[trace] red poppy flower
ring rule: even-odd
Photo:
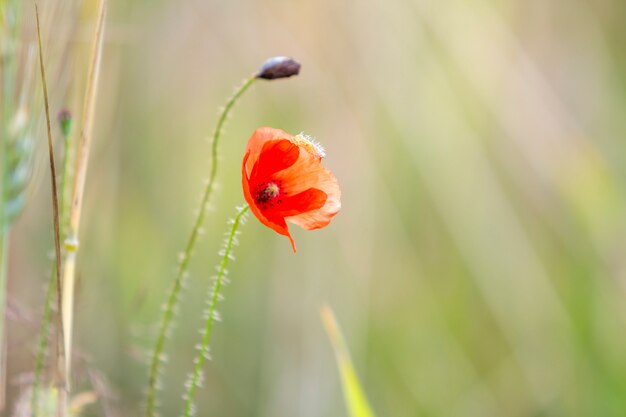
[[[325,155],[324,150],[319,144],[307,136],[301,135],[294,136],[278,129],[266,127],[257,129],[249,139],[242,165],[242,184],[245,198],[255,216],[264,224],[278,233],[288,237],[295,253],[295,244],[289,232],[286,220],[296,224],[307,230],[318,229],[327,226],[340,209],[340,190],[336,179],[333,174],[322,166],[322,159]]]

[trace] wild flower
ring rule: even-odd
[[[321,164],[325,153],[321,145],[308,136],[301,134],[294,136],[278,129],[266,127],[257,129],[249,139],[242,165],[242,181],[244,196],[255,216],[265,225],[280,234],[288,237],[295,253],[296,247],[287,225],[286,220],[308,230],[319,229],[328,225],[341,208],[340,197],[341,192],[337,180],[333,174]]]
[[[157,390],[162,367],[162,356],[167,337],[171,330],[181,291],[185,285],[189,264],[195,247],[200,235],[202,234],[205,217],[214,188],[218,170],[218,149],[224,125],[233,107],[246,91],[259,79],[272,80],[290,77],[299,74],[300,64],[291,58],[283,57],[274,57],[265,61],[260,70],[245,80],[230,98],[222,110],[212,135],[210,174],[202,195],[199,209],[185,248],[180,258],[174,282],[168,294],[159,328],[158,334],[150,362],[145,416],[152,417],[156,416],[157,402]],[[185,415],[191,415],[193,399],[203,359],[196,362],[201,364],[194,372],[189,385],[185,403]],[[248,210],[246,205],[238,215],[242,217]],[[221,282],[226,279],[225,269],[222,275],[217,281]],[[219,285],[215,292],[219,297]],[[233,235],[233,244],[237,236]],[[212,323],[212,317],[208,321]],[[228,256],[232,256],[229,251]],[[206,333],[210,335],[210,330]]]

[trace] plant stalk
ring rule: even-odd
[[[76,159],[75,175],[73,189],[72,202],[70,210],[68,231],[64,244],[65,253],[62,286],[62,311],[64,335],[65,371],[68,382],[68,390],[70,389],[72,354],[73,323],[76,258],[79,247],[79,230],[84,192],[91,145],[99,78],[100,74],[107,0],[100,0],[97,21],[91,51],[91,59],[88,73],[82,117],[80,137]]]
[[[230,112],[238,100],[252,85],[257,78],[255,75],[246,80],[236,91],[226,104],[219,118],[212,137],[211,160],[211,168],[208,182],[203,192],[198,212],[184,251],[181,257],[173,284],[168,294],[159,327],[157,338],[150,362],[145,417],[155,417],[158,386],[158,382],[164,358],[163,352],[166,340],[172,326],[172,322],[179,299],[181,289],[183,288],[189,264],[191,258],[204,223],[206,213],[214,186],[218,167],[218,148],[224,124]]]
[[[226,275],[227,268],[231,257],[239,225],[243,222],[245,214],[249,211],[249,207],[246,203],[238,212],[232,224],[224,249],[222,258],[220,262],[217,274],[210,298],[206,321],[200,346],[199,346],[197,355],[194,361],[195,366],[187,385],[187,390],[185,396],[184,417],[191,417],[193,413],[194,401],[197,389],[201,382],[203,366],[210,353],[210,345],[213,327],[216,319],[218,301],[220,300],[220,294]]]
[[[35,361],[33,383],[31,399],[31,408],[33,417],[39,417],[39,401],[42,383],[42,376],[48,351],[50,327],[53,316],[53,305],[54,295],[57,294],[57,281],[54,276],[54,270],[56,270],[56,259],[54,259],[51,266],[51,273],[45,297],[43,314],[38,339]],[[63,166],[60,184],[59,201],[61,236],[65,236],[67,228],[67,214],[69,211],[70,196],[68,195],[70,190],[69,181],[71,175],[72,163],[71,142],[72,135],[68,132],[63,132]]]
[[[61,282],[60,284],[62,266],[61,253],[60,219],[56,167],[50,115],[48,93],[42,46],[39,16],[37,4],[35,5],[39,54],[42,87],[46,119],[47,139],[51,184],[51,190],[53,214],[54,235],[55,257],[55,275],[57,282],[57,289],[61,288]],[[62,310],[60,293],[59,291],[58,304],[58,311]],[[59,333],[63,333],[61,325]],[[66,378],[62,377],[62,381]]]

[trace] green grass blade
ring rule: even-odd
[[[324,305],[321,310],[321,315],[323,323],[334,350],[341,379],[346,407],[348,408],[350,417],[376,417],[362,388],[354,367],[342,333],[338,325],[331,307]]]

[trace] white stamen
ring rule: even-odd
[[[314,155],[322,158],[326,156],[325,150],[323,146],[311,136],[301,133],[294,137],[293,142],[297,145],[304,148],[309,152]]]

